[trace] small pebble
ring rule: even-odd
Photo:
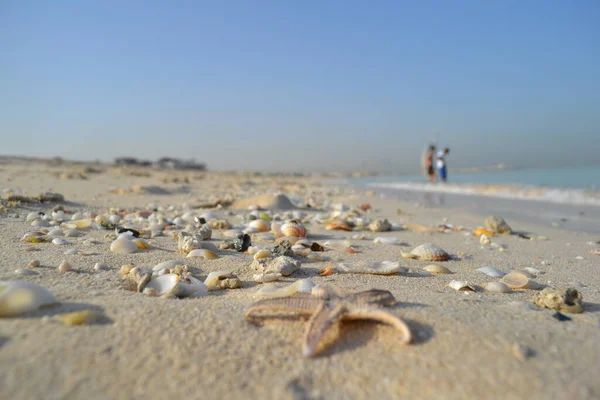
[[[31,260],[27,266],[27,268],[31,269],[36,268],[38,268],[40,265],[40,261],[38,260]]]
[[[60,272],[68,272],[72,270],[72,268],[70,264],[65,260],[63,260],[59,266],[58,269]]]

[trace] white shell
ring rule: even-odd
[[[485,283],[484,287],[487,292],[494,293],[506,293],[511,292],[511,290],[505,283],[501,282],[490,282],[486,284]]]
[[[535,268],[531,267],[524,267],[526,268],[522,268],[522,271],[526,272],[533,275],[533,278],[541,273],[541,271]]]
[[[70,249],[66,251],[62,254],[67,255],[78,255],[79,253],[80,252],[76,249]]]
[[[417,247],[411,251],[411,255],[416,257],[421,260],[432,261],[446,261],[449,259],[449,255],[441,248],[430,243],[426,243]]]
[[[128,254],[135,253],[138,249],[137,244],[130,239],[131,235],[120,235],[116,240],[111,243],[110,247],[110,251],[119,254]]]
[[[452,274],[453,272],[447,268],[446,267],[433,264],[432,264],[423,268],[423,270],[435,275],[440,274]]]
[[[29,282],[21,281],[0,281],[0,317],[8,317],[20,315],[32,311],[34,311],[43,306],[50,305],[56,303],[56,297],[50,291],[43,287]]]
[[[65,239],[59,237],[52,239],[52,243],[55,245],[66,245],[71,244],[70,242]]]
[[[278,289],[276,285],[271,283],[268,283],[264,285],[258,290],[255,293],[254,297],[283,297],[290,296],[296,293],[312,293],[312,288],[317,285],[313,282],[307,279],[303,279],[295,282],[290,285],[283,287]]]
[[[181,277],[180,275],[172,274],[164,274],[153,279],[145,286],[147,288],[156,290],[156,296],[171,295],[182,298],[185,297],[197,297],[205,295],[208,290],[207,286],[199,280],[191,276],[185,277]]]
[[[179,265],[185,265],[185,262],[182,260],[168,260],[170,261],[165,261],[158,264],[153,267],[153,271],[157,272],[158,271],[165,269],[172,269]]]
[[[373,241],[373,243],[378,244],[395,245],[400,243],[400,241],[395,237],[376,237]]]
[[[401,267],[399,262],[387,261],[381,262],[371,262],[352,264],[342,263],[338,265],[340,269],[345,272],[363,274],[388,275],[395,274],[401,272],[406,272],[409,270],[405,267]]]
[[[493,267],[481,267],[483,268],[478,268],[477,271],[481,272],[491,277],[497,277],[501,278],[505,276],[507,274]]]
[[[480,236],[480,243],[485,245],[489,245],[491,242],[491,241],[487,235],[483,234]]]
[[[460,291],[475,291],[475,289],[472,285],[467,282],[463,281],[454,280],[449,283],[450,287],[455,290]]]

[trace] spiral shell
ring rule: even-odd
[[[430,243],[425,244],[421,245],[412,250],[410,254],[420,260],[427,261],[447,261],[449,258],[449,254],[441,248]]]
[[[281,231],[284,236],[296,237],[299,238],[307,236],[307,230],[302,224],[295,220],[291,220],[281,226]]]

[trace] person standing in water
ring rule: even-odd
[[[447,166],[445,157],[449,152],[449,148],[446,148],[442,151],[438,152],[437,156],[436,165],[439,177],[442,182],[446,182],[447,180]]]
[[[436,147],[432,145],[429,147],[425,156],[425,167],[426,173],[428,177],[429,182],[434,183],[436,182],[436,176],[434,166],[434,158]]]

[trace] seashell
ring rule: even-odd
[[[108,265],[100,263],[96,263],[93,268],[94,270],[98,271],[105,270],[109,269]]]
[[[526,267],[521,269],[522,272],[527,272],[525,273],[531,274],[530,278],[534,278],[541,273],[541,271],[535,268],[531,267]]]
[[[217,286],[218,283],[220,278],[225,277],[231,275],[231,271],[223,270],[218,270],[220,271],[215,271],[210,273],[205,280],[204,283],[209,289],[213,287]]]
[[[449,286],[453,289],[459,291],[475,291],[475,287],[468,283],[469,282],[462,281],[454,280],[450,282],[448,286]]]
[[[276,239],[275,236],[274,236],[270,234],[259,234],[254,236],[254,240],[259,241],[273,241]]]
[[[480,237],[482,235],[489,236],[487,237],[492,237],[493,235],[493,233],[483,228],[478,228],[474,230],[473,231],[473,235]]]
[[[525,289],[529,287],[530,281],[529,277],[523,273],[518,271],[511,271],[500,280],[512,289]]]
[[[66,245],[71,244],[70,242],[65,239],[58,237],[59,238],[55,238],[52,240],[52,244],[57,245]]]
[[[257,282],[262,283],[272,282],[280,279],[283,275],[279,273],[264,273],[260,274],[254,274],[253,277],[253,281]]]
[[[117,254],[130,254],[135,253],[138,249],[138,245],[130,239],[131,235],[120,235],[117,239],[112,242],[110,246],[110,251]]]
[[[16,274],[25,276],[30,275],[37,275],[37,272],[34,271],[30,269],[21,268],[14,271]]]
[[[39,260],[33,260],[29,262],[27,266],[28,269],[38,268],[41,264]]]
[[[193,235],[189,233],[185,232],[180,232],[177,234],[178,242],[178,250],[186,254],[195,249],[201,249],[202,237],[198,235]]]
[[[78,220],[73,220],[66,222],[62,222],[61,226],[67,229],[81,229],[90,228],[92,225],[92,220],[90,219],[80,219]]]
[[[446,261],[449,259],[449,255],[444,250],[439,247],[429,243],[421,245],[412,250],[410,254],[420,260],[427,261]]]
[[[82,236],[82,233],[79,231],[75,229],[69,229],[65,231],[64,234],[67,237],[78,237]]]
[[[204,241],[200,243],[202,249],[208,250],[214,253],[218,253],[219,250],[215,244],[210,242],[204,242]]]
[[[293,295],[297,293],[306,293],[310,294],[312,292],[312,288],[317,285],[313,282],[307,279],[303,279],[295,282],[290,285],[283,287],[278,289],[276,285],[271,283],[264,284],[259,290],[257,290],[254,295],[256,297],[285,297]]]
[[[153,271],[157,272],[158,271],[165,269],[173,269],[177,266],[180,265],[184,266],[185,264],[186,263],[181,260],[168,260],[170,261],[165,261],[158,264],[153,267]]]
[[[292,246],[291,249],[296,256],[306,256],[312,253],[312,251],[311,249],[301,245],[295,244],[297,245]]]
[[[264,220],[260,219],[252,221],[248,224],[250,226],[249,227],[257,229],[258,232],[266,232],[270,230],[270,228]]]
[[[395,237],[376,237],[373,241],[373,243],[378,244],[395,245],[400,243],[400,241]]]
[[[289,237],[293,237],[302,238],[307,236],[307,230],[302,224],[295,220],[291,220],[281,226],[281,231],[284,236]]]
[[[193,257],[201,257],[205,259],[215,259],[220,257],[215,253],[209,250],[205,249],[195,249],[191,251],[190,252],[186,257],[190,258]]]
[[[76,249],[70,249],[66,251],[62,254],[67,255],[78,255],[79,253],[80,252]]]
[[[497,277],[501,278],[505,276],[507,274],[493,267],[484,267],[476,269],[476,270],[485,274],[491,277]]]
[[[259,250],[254,254],[254,259],[257,260],[263,258],[271,257],[272,255],[272,254],[269,250],[263,249]]]
[[[190,297],[197,297],[205,295],[208,291],[208,287],[198,279],[191,276],[184,277],[176,274],[165,274],[152,279],[146,286],[146,288],[154,289],[157,296],[161,296],[170,295],[181,298]]]
[[[433,264],[432,264],[423,268],[423,270],[435,275],[440,274],[451,274],[454,273],[447,268],[446,267]]]
[[[351,231],[354,229],[351,225],[344,221],[338,220],[334,221],[333,221],[328,224],[324,227],[328,230],[334,230]]]
[[[489,245],[491,242],[491,241],[488,236],[487,236],[483,234],[480,237],[480,243],[485,245]]]
[[[361,234],[356,234],[351,237],[352,239],[357,240],[369,240],[369,237],[363,233],[359,233]]]
[[[58,267],[58,270],[61,272],[69,272],[72,270],[72,266],[65,260],[63,260]]]
[[[58,227],[51,230],[47,233],[47,236],[50,237],[54,238],[56,237],[63,236],[66,234]]]
[[[102,317],[101,313],[91,310],[84,310],[58,315],[53,318],[67,326],[72,326],[88,324],[96,322]]]
[[[245,229],[244,228],[243,233],[248,234],[258,233],[259,232],[258,228],[250,227],[249,227]]]
[[[345,263],[339,264],[339,268],[345,272],[363,274],[388,275],[396,274],[400,272],[406,272],[409,270],[405,267],[401,267],[399,262],[387,261],[380,262],[370,262],[353,264],[349,264]]]
[[[127,276],[129,273],[134,267],[133,265],[122,265],[119,272],[120,272],[121,275]]]
[[[150,297],[157,297],[157,292],[155,289],[146,287],[143,291],[142,293]]]
[[[11,317],[16,316],[39,309],[41,307],[57,303],[56,297],[50,291],[43,287],[26,281],[0,281],[0,317]]]
[[[26,219],[27,222],[31,222],[39,218],[40,218],[41,215],[43,215],[43,213],[35,212],[31,212],[27,214]]]
[[[502,282],[490,282],[484,285],[484,289],[488,292],[493,293],[506,293],[511,292],[511,290],[508,285]]]

